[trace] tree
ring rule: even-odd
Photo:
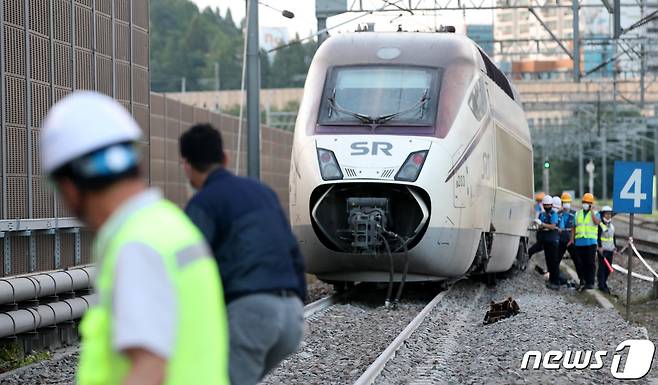
[[[180,90],[182,77],[186,78],[186,87],[188,91],[215,89],[215,63],[219,63],[221,89],[240,89],[241,81],[244,40],[242,30],[246,21],[241,20],[240,26],[236,26],[229,8],[223,18],[218,9],[207,8],[200,11],[196,5],[188,0],[150,0],[151,24],[150,38],[151,90],[159,92]],[[265,88],[276,87],[299,87],[303,86],[310,62],[315,52],[316,42],[301,43],[296,35],[296,43],[277,51],[274,57],[261,49],[260,53],[261,87]]]

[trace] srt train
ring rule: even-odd
[[[464,36],[446,33],[378,32],[358,32],[331,37],[322,44],[311,63],[295,128],[290,177],[290,219],[306,260],[307,271],[330,283],[362,281],[384,282],[390,279],[392,266],[395,280],[423,281],[507,271],[526,254],[533,190],[533,152],[530,135],[518,94],[505,76],[476,44]]]

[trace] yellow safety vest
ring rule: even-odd
[[[592,213],[591,209],[586,216],[583,210],[576,211],[575,236],[576,239],[590,239],[597,240],[597,227],[594,223],[592,217]]]
[[[600,225],[602,231],[601,236],[601,246],[604,250],[608,251],[612,251],[615,249],[614,240],[614,227],[611,222],[609,226],[601,222]]]
[[[95,286],[99,296],[99,304],[89,309],[80,326],[82,338],[80,359],[77,376],[78,385],[120,385],[130,370],[130,363],[126,356],[112,348],[112,298],[117,254],[122,247],[131,242],[143,243],[154,249],[161,256],[176,291],[178,308],[177,321],[177,335],[173,352],[167,363],[164,385],[228,385],[228,337],[227,322],[221,284],[216,263],[204,242],[201,234],[181,211],[170,202],[161,199],[132,213],[110,239],[97,239],[97,256],[103,257]]]

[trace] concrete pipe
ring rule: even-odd
[[[0,279],[0,304],[6,304],[19,302],[54,295],[65,292],[70,292],[89,288],[92,286],[95,273],[95,267],[91,266],[45,273]]]

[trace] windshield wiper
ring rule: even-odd
[[[428,97],[429,89],[426,88],[421,97],[418,101],[411,106],[403,110],[393,113],[379,116],[373,119],[375,124],[382,124],[391,120],[399,116],[407,113],[412,111],[420,106],[421,108],[421,119],[422,117],[422,112],[424,108],[426,103],[431,99]]]
[[[335,89],[334,89],[331,96],[327,97],[327,99],[330,105],[331,109],[335,111],[355,118],[364,124],[372,124],[376,123],[374,119],[367,115],[356,112],[351,111],[344,108],[338,105],[335,99]]]

